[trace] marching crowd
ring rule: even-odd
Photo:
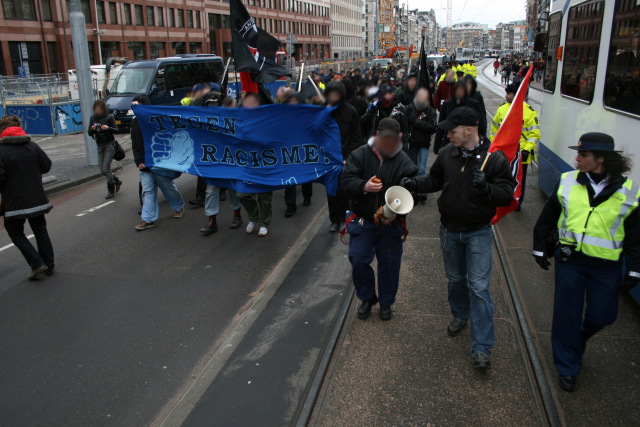
[[[395,63],[365,69],[353,68],[343,73],[314,69],[300,92],[283,86],[274,101],[283,104],[314,104],[333,107],[332,115],[339,128],[344,165],[336,197],[327,197],[332,232],[349,233],[349,257],[353,270],[353,280],[359,300],[358,317],[367,320],[374,306],[380,303],[379,318],[390,321],[398,289],[403,243],[409,231],[404,216],[383,217],[380,213],[385,203],[384,193],[393,186],[402,186],[412,193],[415,203],[424,203],[429,193],[441,192],[437,204],[441,217],[440,242],[448,284],[448,299],[453,317],[446,330],[449,336],[458,336],[467,323],[471,324],[471,354],[475,368],[488,369],[495,336],[492,298],[489,288],[492,266],[492,244],[491,221],[498,207],[511,205],[516,184],[509,161],[502,152],[487,153],[519,88],[520,79],[510,82],[511,74],[524,76],[531,65],[537,71],[544,63],[515,58],[498,66],[507,74],[505,101],[488,124],[483,98],[476,84],[477,68],[471,63],[427,64],[428,71]],[[535,230],[534,258],[541,267],[548,270],[548,258],[556,257],[556,297],[552,337],[554,357],[562,389],[573,391],[588,338],[615,320],[620,282],[627,291],[640,281],[640,235],[638,213],[639,186],[623,176],[631,169],[629,159],[615,151],[613,138],[601,133],[583,134],[576,147],[578,170],[565,174],[542,212]],[[54,272],[53,252],[43,217],[51,208],[38,177],[50,169],[51,161],[26,135],[15,117],[0,120],[0,186],[6,230],[32,269],[29,279]],[[248,220],[245,232],[266,236],[272,219],[273,192],[250,194],[208,185],[199,177],[193,205],[204,207],[205,225],[200,231],[204,236],[217,232],[220,202],[229,198],[233,212],[230,228],[239,228],[243,223],[243,207]],[[138,169],[142,222],[135,227],[139,231],[154,227],[159,214],[157,190],[161,190],[176,219],[184,215],[185,200],[175,185],[173,172],[151,169],[145,165],[145,143],[136,118],[130,128],[134,161]],[[111,172],[116,127],[103,101],[96,101],[88,133],[95,137],[100,155],[100,169],[107,179],[107,198],[113,198],[123,183]],[[242,93],[239,104],[217,84],[204,82],[193,87],[181,105],[235,108],[255,108],[266,103],[262,96],[252,92]],[[525,103],[520,147],[524,172],[518,211],[522,204],[527,167],[535,157],[541,129],[536,111]],[[285,218],[297,212],[296,188],[285,188]],[[38,244],[37,252],[23,234],[24,221],[29,220]],[[303,207],[310,206],[313,194],[312,184],[302,184]],[[427,161],[432,143],[436,160],[427,172]],[[146,95],[136,95],[134,104],[150,104]],[[622,253],[626,254],[627,274],[622,278]],[[559,232],[559,243],[548,244],[554,231]],[[377,257],[377,292],[375,273],[370,263]],[[583,316],[584,293],[588,308]]]

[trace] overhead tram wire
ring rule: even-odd
[[[468,1],[469,0],[465,0],[465,4],[463,6],[463,10],[462,8],[461,14],[458,20],[459,21],[460,21],[462,14],[465,8]]]
[[[477,18],[482,12],[490,2],[492,0],[488,0],[487,2],[476,16],[476,18],[475,16],[473,20],[474,22]]]

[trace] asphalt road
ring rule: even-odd
[[[203,369],[203,365],[238,320],[238,314],[286,256],[304,229],[326,205],[324,187],[315,185],[311,207],[302,208],[300,193],[298,213],[285,220],[283,191],[274,192],[274,217],[267,237],[245,234],[244,227],[234,230],[228,228],[232,215],[228,201],[222,203],[218,220],[220,232],[203,238],[198,231],[205,223],[204,209],[187,207],[184,218],[177,220],[161,195],[161,213],[154,229],[138,232],[133,228],[138,222],[138,171],[129,164],[119,176],[125,184],[112,203],[105,205],[106,185],[102,180],[53,198],[54,208],[47,218],[56,256],[56,275],[30,282],[26,279],[29,269],[18,250],[12,245],[4,229],[0,229],[0,380],[3,389],[0,404],[0,426],[144,426],[157,419]],[[186,175],[176,181],[186,200],[194,196],[196,177]]]

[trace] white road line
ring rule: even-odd
[[[1,252],[14,246],[16,246],[12,243],[10,244],[0,248],[0,252]],[[27,236],[27,239],[30,239],[34,237],[33,233],[32,235]]]
[[[112,200],[96,207],[86,210],[81,213],[76,215],[77,217],[83,216],[89,213],[91,213],[97,210],[110,204],[116,202]]]
[[[52,138],[54,137],[49,137],[35,141],[36,142],[41,142]]]

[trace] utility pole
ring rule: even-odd
[[[378,50],[380,38],[379,35],[380,18],[379,11],[379,4],[380,0],[375,0],[376,8],[376,14],[375,39],[374,58],[375,60],[378,56]]]
[[[93,95],[91,80],[88,45],[85,18],[81,10],[80,0],[70,0],[71,12],[69,17],[74,57],[75,62],[83,127],[87,161],[90,166],[98,165],[98,156],[96,143],[89,136],[87,132],[90,124],[90,118],[92,113]]]
[[[99,57],[99,65],[103,65],[102,61],[101,52],[101,43],[100,38],[101,32],[99,26],[98,11],[97,4],[97,0],[94,0],[94,5],[96,24],[96,29],[94,29],[95,34],[96,33],[97,37],[97,41],[99,52],[98,59]],[[105,12],[103,9],[103,13]]]

